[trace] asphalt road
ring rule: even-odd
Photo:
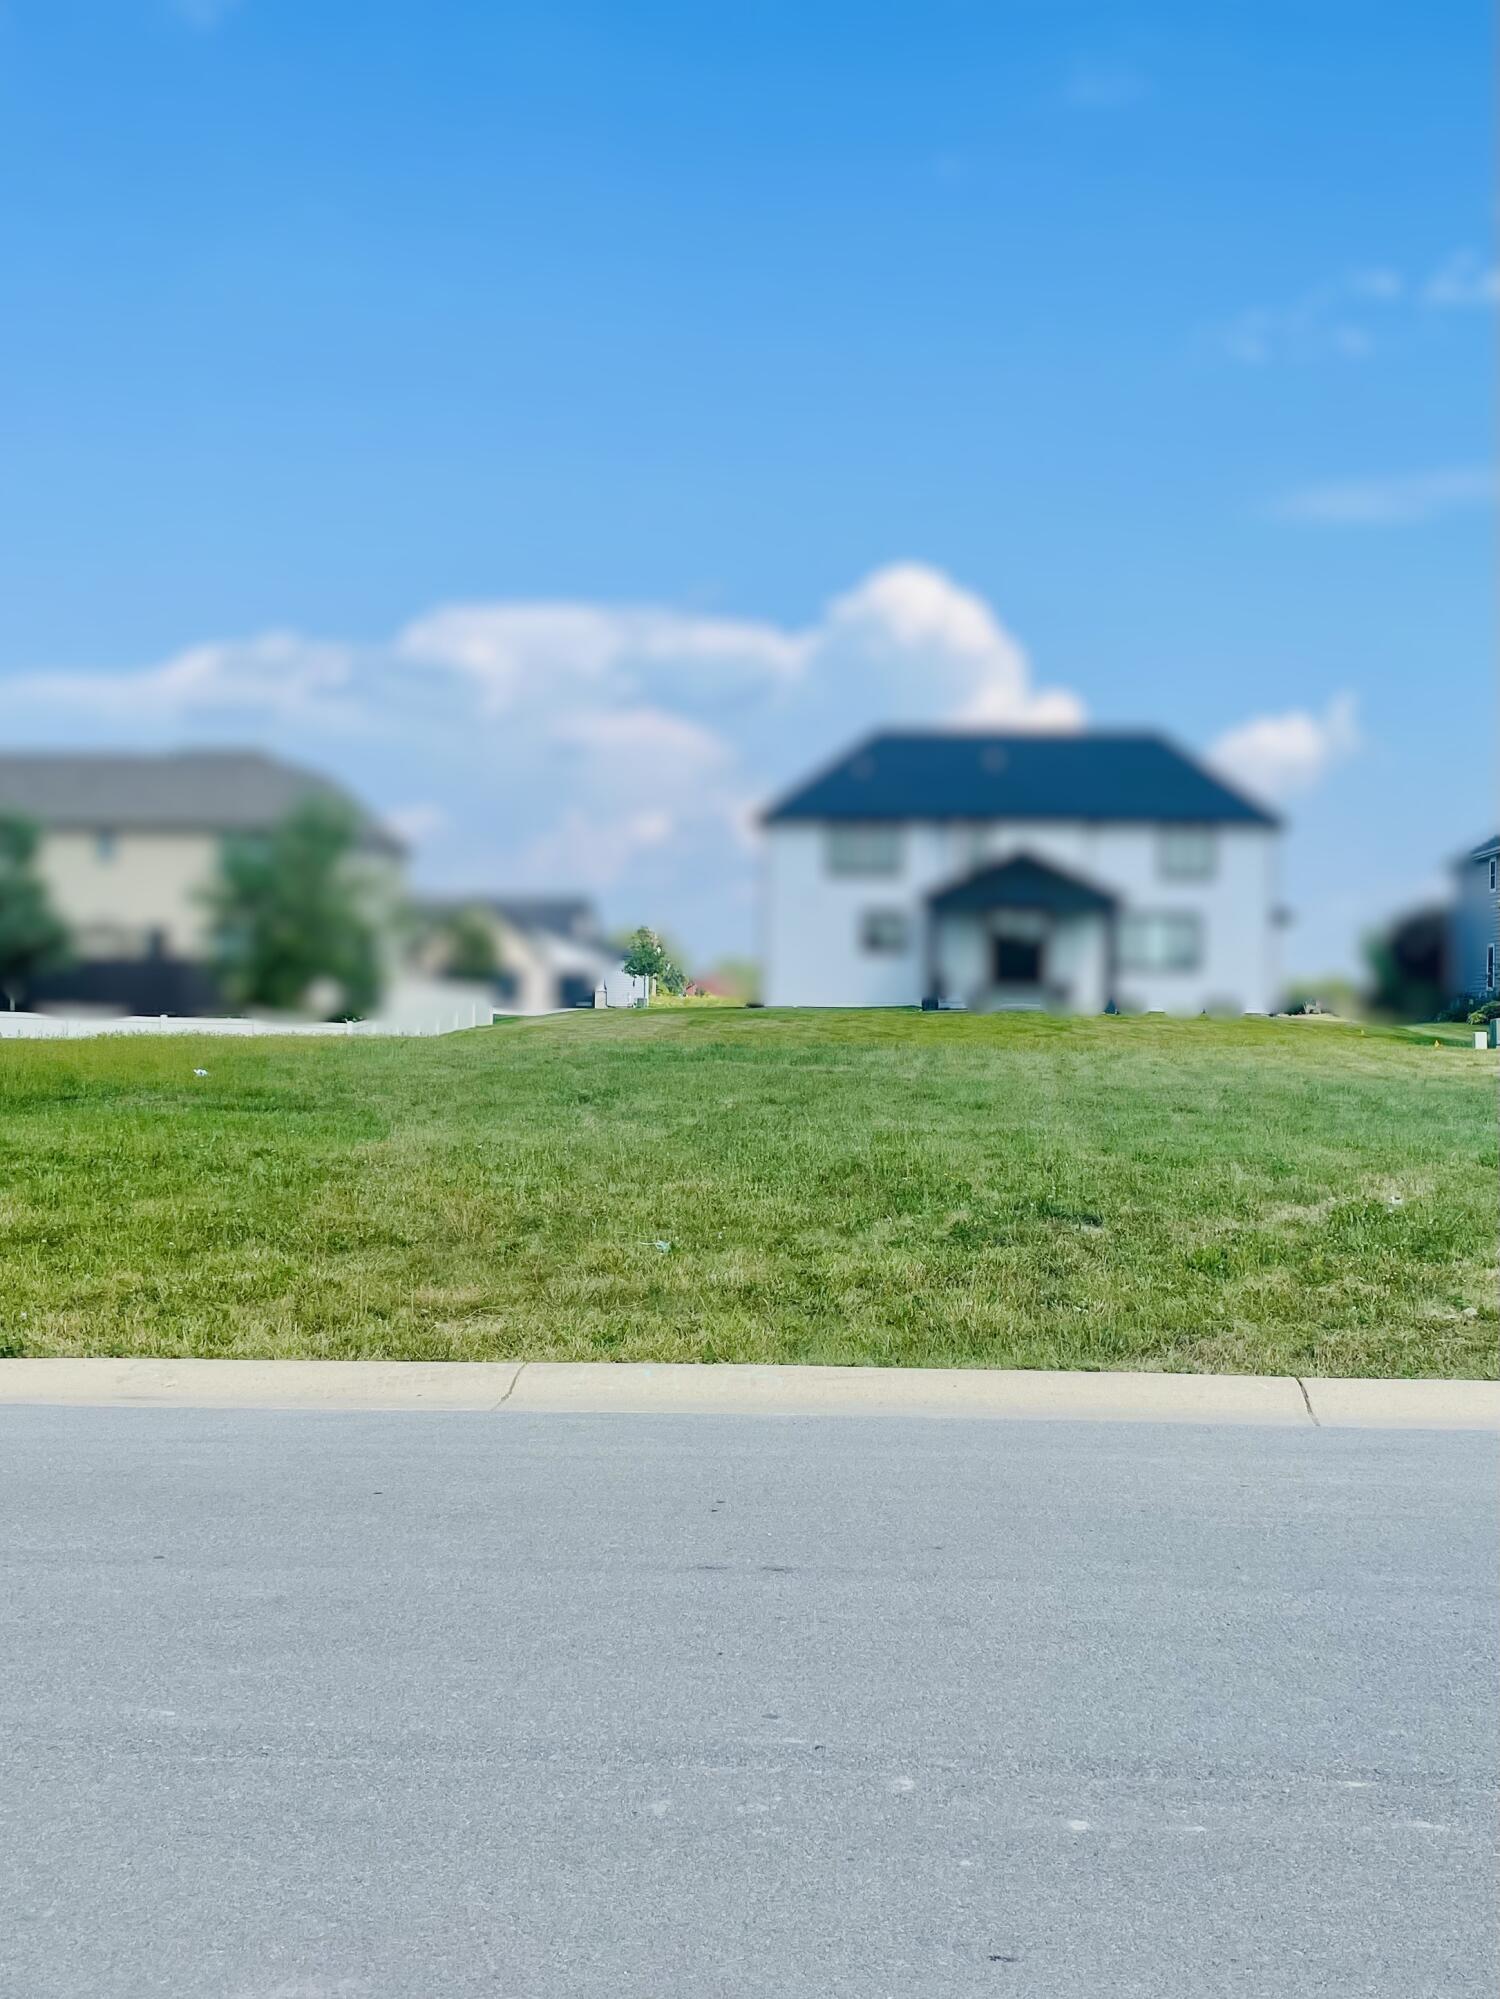
[[[1494,1994],[1495,1441],[1474,1435],[912,1420],[281,1414],[17,1408],[1,1413],[0,1992],[22,1999],[666,1999],[1014,1999]]]

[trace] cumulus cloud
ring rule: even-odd
[[[1264,799],[1279,803],[1311,790],[1335,767],[1359,750],[1361,742],[1355,697],[1346,691],[1332,698],[1320,715],[1305,709],[1255,717],[1225,732],[1210,746],[1209,759],[1227,777]]]
[[[1026,651],[984,598],[931,565],[903,561],[872,571],[803,624],[715,615],[658,605],[510,599],[437,604],[384,639],[366,644],[283,631],[198,644],[136,670],[27,672],[4,683],[5,709],[12,737],[90,742],[248,741],[338,770],[413,844],[418,871],[446,888],[633,886],[652,909],[692,934],[694,898],[717,913],[741,895],[758,807],[806,770],[873,726],[901,723],[1076,728],[1083,706],[1070,691],[1038,687]]]
[[[1404,474],[1315,484],[1285,495],[1273,509],[1282,519],[1317,526],[1382,526],[1422,522],[1448,513],[1492,505],[1497,495],[1496,471],[1487,466],[1458,466]]]
[[[21,674],[5,683],[6,700],[20,709],[43,708],[136,730],[176,724],[190,717],[216,718],[231,726],[240,717],[318,724],[338,718],[355,692],[355,651],[344,643],[313,640],[292,631],[274,631],[241,640],[209,641],[190,646],[153,665],[134,672],[54,671]]]
[[[1026,650],[985,598],[931,565],[904,561],[875,570],[832,598],[805,624],[719,616],[660,606],[514,599],[437,605],[374,643],[279,632],[201,643],[135,670],[30,672],[0,682],[10,739],[102,745],[251,742],[343,777],[412,844],[417,879],[450,890],[567,889],[599,893],[611,918],[662,921],[689,939],[740,945],[759,807],[808,771],[875,727],[904,724],[1063,730],[1081,725],[1084,705],[1071,690],[1039,685]],[[1308,782],[1332,757],[1300,743],[1295,718],[1277,717],[1230,733],[1227,752],[1280,792],[1297,769]],[[1299,718],[1310,730],[1338,734],[1326,718]]]
[[[691,615],[660,607],[602,606],[562,602],[485,602],[441,606],[408,624],[395,639],[395,656],[414,666],[449,670],[469,677],[489,714],[499,714],[551,700],[562,685],[593,694],[622,698],[649,686],[658,692],[691,674],[711,674],[716,699],[728,692],[758,691],[797,675],[804,660],[804,641],[799,635],[768,624]]]

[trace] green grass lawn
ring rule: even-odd
[[[107,1039],[0,1046],[0,1352],[19,1353],[607,1358],[1492,1375],[1496,1363],[1496,1059],[1426,1030],[1382,1032],[1327,1024],[704,1010],[560,1016],[427,1041]]]

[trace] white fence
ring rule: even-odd
[[[0,1039],[26,1040],[91,1038],[101,1036],[152,1035],[366,1037],[373,1036],[411,1037],[441,1035],[490,1024],[496,1010],[471,1002],[459,1008],[424,1015],[404,1013],[400,1018],[327,1023],[228,1017],[193,1017],[171,1016],[95,1018],[0,1011]]]

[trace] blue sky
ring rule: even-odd
[[[1494,821],[1489,372],[1496,302],[1485,6],[1379,4],[1068,5],[1066,0],[508,6],[451,0],[0,0],[0,343],[0,736],[25,744],[257,740],[336,770],[410,831],[418,877],[440,886],[592,887],[612,918],[658,920],[703,958],[751,941],[754,804],[873,721],[962,717],[1161,724],[1286,803],[1292,963],[1308,973],[1351,961],[1363,925],[1429,886],[1441,861]]]

